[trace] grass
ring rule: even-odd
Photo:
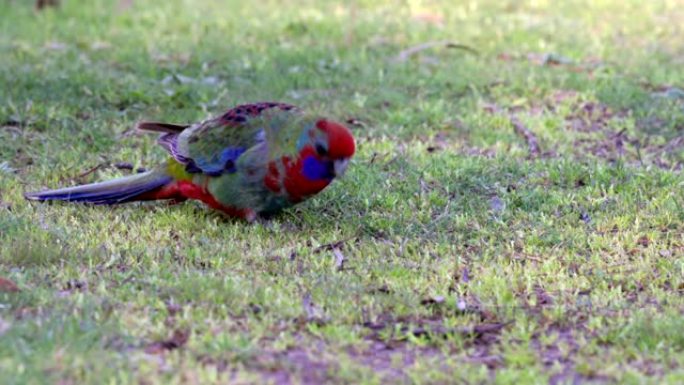
[[[60,8],[35,12],[28,1],[0,1],[0,277],[16,282],[21,292],[0,292],[0,380],[3,384],[174,383],[545,383],[684,383],[684,176],[684,129],[682,9],[680,1],[458,1],[301,1],[277,2],[101,1],[64,1]],[[24,191],[107,179],[131,172],[113,167],[119,161],[146,168],[165,159],[153,136],[130,134],[133,123],[143,118],[182,122],[201,119],[235,104],[260,100],[287,101],[350,122],[360,148],[347,175],[320,195],[265,223],[252,225],[224,218],[199,205],[134,204],[116,207],[29,204],[21,198]],[[429,41],[464,44],[477,52],[440,45],[407,55],[406,50]]]

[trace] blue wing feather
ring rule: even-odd
[[[158,143],[163,147],[179,162],[186,166],[186,171],[193,174],[202,173],[211,176],[216,176],[237,171],[236,164],[241,155],[251,148],[266,143],[266,130],[253,120],[265,111],[273,109],[289,111],[296,107],[282,103],[264,102],[261,103],[239,105],[218,117],[210,119],[189,127],[181,132],[167,132],[158,139]]]

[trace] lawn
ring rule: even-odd
[[[684,2],[678,0],[458,1],[295,1],[63,0],[60,7],[36,11],[29,0],[0,0],[0,384],[284,384],[495,383],[499,384],[684,383]],[[153,136],[131,130],[137,120],[197,121],[236,104],[263,100],[286,101],[348,123],[359,148],[346,176],[314,198],[267,221],[252,224],[226,218],[194,202],[170,206],[163,203],[132,204],[113,207],[28,203],[23,192],[102,180],[152,167],[166,158]]]

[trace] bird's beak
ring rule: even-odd
[[[334,162],[334,168],[335,176],[337,177],[341,177],[345,172],[349,163],[350,158],[346,158],[342,159],[336,160]]]

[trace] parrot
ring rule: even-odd
[[[259,102],[239,105],[222,114],[194,124],[176,124],[148,121],[139,122],[136,126],[139,130],[159,133],[157,143],[168,152],[169,158],[159,166],[144,172],[107,181],[53,190],[25,193],[25,198],[32,201],[63,201],[110,205],[137,201],[166,200],[174,204],[189,200],[199,200],[211,208],[230,216],[251,222],[260,217],[270,216],[307,199],[322,191],[336,178],[344,174],[356,149],[354,137],[345,125],[305,111],[295,106],[279,102]]]

